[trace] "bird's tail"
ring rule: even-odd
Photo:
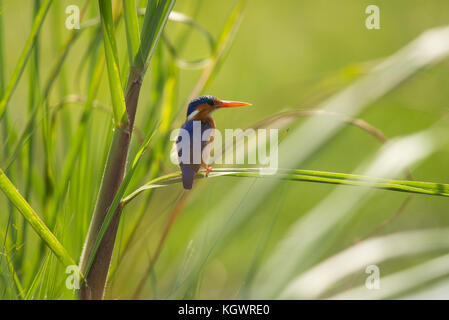
[[[182,173],[182,177],[183,185],[184,189],[188,189],[188,190],[192,189],[195,173],[195,169],[186,165],[183,165],[181,169]]]

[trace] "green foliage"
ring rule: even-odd
[[[6,196],[14,205],[36,232],[39,236],[61,261],[64,265],[75,265],[74,260],[69,255],[65,249],[39,217],[37,214],[20,194],[16,188],[6,176],[3,171],[0,170],[0,188]]]
[[[175,0],[148,0],[146,11],[143,22],[142,31],[140,35],[141,56],[142,58],[136,56],[135,65],[140,67],[138,63],[146,63],[148,59],[151,59],[156,46],[159,40],[163,30],[175,3]]]
[[[21,4],[7,6],[0,0],[0,66],[0,109],[1,143],[0,162],[0,209],[0,299],[77,299],[78,292],[66,287],[67,265],[76,265],[83,248],[90,247],[81,263],[88,277],[117,211],[122,218],[112,244],[114,249],[108,277],[106,298],[270,298],[303,299],[326,298],[366,298],[375,299],[425,296],[438,297],[438,285],[446,289],[448,272],[447,209],[449,190],[446,166],[448,129],[445,113],[447,73],[444,68],[449,52],[449,28],[432,28],[437,22],[418,13],[419,24],[401,21],[408,29],[393,34],[361,32],[351,17],[339,24],[328,17],[335,27],[315,23],[318,5],[293,2],[283,5],[241,0],[226,2],[197,0],[181,1],[167,0],[85,1],[81,13],[81,30],[64,29],[66,1],[35,0],[33,10],[23,11],[31,17],[25,40],[8,14]],[[193,191],[182,191],[179,169],[170,162],[170,133],[184,121],[185,108],[190,99],[202,94],[213,94],[223,98],[250,101],[255,105],[246,111],[214,113],[218,127],[280,128],[279,170],[273,175],[261,174],[259,168],[214,168],[207,177],[200,171]],[[367,291],[364,285],[366,265],[380,265],[383,291]],[[90,230],[98,202],[105,204],[102,194],[111,200],[97,229]],[[120,174],[120,166],[107,166],[111,161],[125,155],[123,179],[107,180]],[[396,13],[401,7],[392,3],[388,9]],[[113,187],[105,181],[120,181]],[[54,19],[47,25],[47,14]],[[348,1],[349,9],[357,5]]]
[[[112,104],[114,116],[114,122],[116,127],[120,127],[127,123],[127,118],[124,94],[120,78],[120,72],[118,55],[116,42],[115,39],[114,23],[112,13],[112,1],[104,0],[99,1],[102,30],[106,59]]]

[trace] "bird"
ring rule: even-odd
[[[181,127],[180,133],[177,138],[176,142],[176,146],[178,154],[178,161],[182,175],[182,180],[184,189],[188,190],[192,189],[195,174],[203,167],[206,171],[206,177],[212,169],[209,165],[210,149],[206,149],[214,140],[215,123],[212,117],[212,113],[218,109],[236,107],[250,106],[252,104],[244,102],[222,100],[212,96],[208,95],[199,97],[190,101],[187,109],[186,120]],[[195,126],[200,129],[201,135],[195,135],[194,130]],[[188,138],[183,136],[182,131],[188,134]],[[188,140],[188,144],[183,143],[183,138]],[[206,154],[203,156],[203,151]],[[189,150],[184,150],[186,148]]]

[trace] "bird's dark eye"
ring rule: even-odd
[[[214,100],[208,100],[207,102],[210,106],[214,106],[215,102]]]

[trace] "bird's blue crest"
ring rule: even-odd
[[[208,103],[212,105],[216,99],[214,96],[201,96],[197,98],[192,100],[189,104],[187,112],[187,117],[195,110],[197,106],[207,103]]]

